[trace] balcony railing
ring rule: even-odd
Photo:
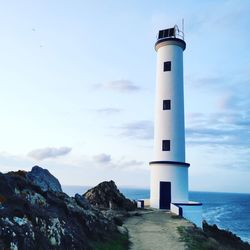
[[[172,28],[167,29],[163,30],[160,30],[158,34],[158,38],[157,36],[158,41],[166,38],[178,38],[184,40],[184,35],[183,31],[179,30],[178,26],[176,25]]]

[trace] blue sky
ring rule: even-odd
[[[188,46],[184,53],[184,60],[187,161],[191,164],[189,171],[190,190],[199,190],[235,192],[250,192],[250,59],[250,1],[237,1],[76,1],[56,0],[18,1],[2,1],[0,11],[0,82],[1,86],[0,97],[1,122],[0,127],[0,168],[2,172],[20,169],[30,170],[33,165],[39,165],[50,170],[63,184],[74,185],[95,185],[101,181],[113,179],[119,185],[149,187],[149,163],[153,154],[153,130],[155,87],[156,57],[154,46],[158,30],[181,24],[181,19],[185,18],[185,40]]]

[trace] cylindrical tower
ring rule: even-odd
[[[156,95],[155,123],[154,130],[154,157],[152,162],[150,162],[151,178],[150,201],[151,207],[160,208],[170,208],[170,203],[182,203],[188,201],[188,170],[189,164],[185,162],[185,136],[184,113],[183,75],[183,52],[186,48],[186,44],[184,40],[183,34],[176,25],[174,28],[159,31],[158,39],[155,45],[155,49],[157,53]]]

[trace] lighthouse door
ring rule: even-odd
[[[160,185],[160,202],[159,200],[160,205],[160,209],[170,209],[171,197],[171,182],[162,182],[161,180]]]

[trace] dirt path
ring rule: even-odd
[[[126,220],[124,226],[126,226],[129,232],[129,236],[131,243],[132,241],[131,249],[138,250],[179,250],[186,249],[183,242],[180,241],[178,232],[176,227],[183,226],[192,226],[192,224],[185,220],[177,218],[173,218],[171,213],[162,211],[156,210],[152,211],[143,212],[141,216],[133,216]]]

